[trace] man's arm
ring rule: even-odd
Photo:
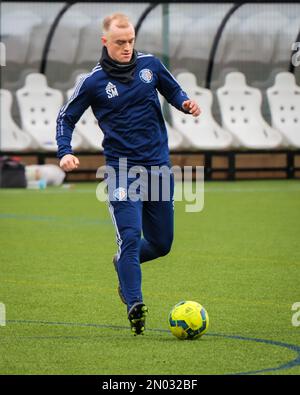
[[[158,64],[158,74],[159,82],[157,87],[160,93],[166,98],[168,102],[179,110],[191,115],[195,117],[199,116],[201,112],[199,105],[195,101],[190,99],[180,86],[177,81],[173,76],[161,62],[157,58]]]
[[[77,123],[81,116],[91,103],[90,98],[90,94],[87,81],[87,77],[83,77],[76,86],[73,94],[69,100],[61,109],[57,118],[56,137],[58,148],[57,156],[60,160],[60,167],[65,171],[71,171],[79,166],[79,161],[77,157],[73,155],[71,144],[72,134]]]

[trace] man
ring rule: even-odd
[[[104,134],[103,147],[107,165],[115,169],[118,176],[122,173],[123,178],[109,196],[109,209],[116,229],[118,252],[113,259],[119,280],[119,294],[122,300],[127,306],[127,315],[134,335],[142,334],[145,328],[145,320],[148,310],[143,301],[141,286],[141,263],[167,254],[170,250],[173,239],[173,194],[174,184],[172,174],[169,178],[170,197],[164,200],[161,193],[156,201],[140,199],[136,201],[129,198],[128,189],[135,179],[128,176],[128,169],[122,172],[119,167],[120,161],[126,159],[128,166],[140,166],[141,170],[146,169],[147,177],[156,176],[161,186],[163,177],[161,173],[154,171],[152,166],[166,166],[170,169],[167,133],[158,97],[157,90],[177,109],[195,117],[201,113],[198,105],[187,97],[175,79],[156,57],[138,52],[134,49],[135,37],[134,26],[124,14],[114,14],[105,18],[103,22],[102,55],[98,64],[91,72],[81,79],[68,103],[62,107],[57,119],[57,142],[61,168],[65,171],[71,171],[79,166],[79,160],[73,153],[70,143],[74,126],[84,112],[90,105]],[[109,187],[112,180],[108,175],[107,183]]]

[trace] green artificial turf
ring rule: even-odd
[[[300,300],[300,181],[284,181],[210,182],[205,184],[205,202],[203,211],[195,213],[185,213],[185,202],[175,202],[175,238],[171,253],[165,257],[143,264],[143,295],[149,310],[145,335],[134,337],[130,332],[126,312],[117,295],[117,278],[111,260],[116,250],[114,230],[106,204],[98,201],[95,194],[96,184],[77,184],[72,188],[50,187],[45,190],[0,190],[0,301],[6,306],[6,326],[0,326],[0,374],[222,374],[241,373],[274,374],[300,374],[300,327],[292,326],[292,305]],[[172,306],[182,300],[196,300],[208,310],[210,325],[207,334],[195,341],[181,341],[172,336],[168,329],[168,314]]]

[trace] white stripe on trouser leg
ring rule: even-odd
[[[119,260],[121,253],[122,240],[120,235],[116,220],[114,213],[114,208],[108,201],[108,205],[112,220],[113,223],[115,227],[116,231],[116,239],[118,247],[117,260]]]

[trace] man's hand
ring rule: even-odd
[[[60,168],[65,171],[68,172],[78,168],[79,164],[80,164],[78,158],[75,156],[71,154],[67,154],[63,156],[60,161]]]
[[[195,117],[199,116],[201,112],[200,108],[196,102],[192,100],[188,100],[183,102],[182,106],[184,110],[189,112],[194,117]]]

